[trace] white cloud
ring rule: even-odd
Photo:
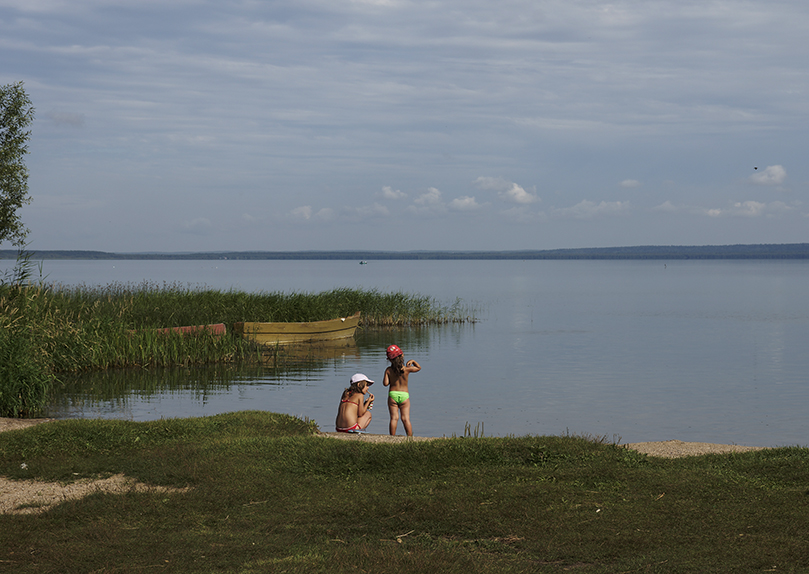
[[[472,184],[482,190],[496,192],[500,199],[507,202],[516,203],[526,205],[540,200],[535,193],[527,192],[524,188],[517,184],[502,178],[496,178],[480,176]]]
[[[459,211],[468,211],[478,209],[480,206],[476,201],[475,197],[463,196],[452,200],[449,205],[450,208]]]
[[[309,221],[309,220],[326,221],[334,219],[334,210],[330,208],[323,208],[315,212],[311,206],[305,205],[307,206],[301,206],[290,211],[288,215],[291,219]]]
[[[421,195],[413,201],[417,204],[427,206],[433,205],[437,205],[441,203],[441,198],[442,194],[437,188],[429,187],[427,192]]]
[[[626,188],[636,188],[641,186],[642,185],[640,181],[632,179],[626,179],[621,182],[621,187]]]
[[[398,200],[406,198],[407,194],[399,190],[395,190],[389,186],[384,186],[382,189],[382,197],[386,199],[394,200]]]
[[[423,216],[438,216],[446,213],[447,209],[446,205],[442,202],[442,195],[441,191],[431,186],[427,191],[414,200],[414,204],[407,207],[407,211],[413,214]]]
[[[532,194],[528,192],[516,183],[512,183],[511,187],[508,190],[498,195],[505,200],[521,204],[529,204],[538,201],[536,194]]]
[[[310,220],[313,211],[312,207],[307,205],[308,206],[301,206],[292,210],[291,210],[290,214],[293,218],[298,219]]]
[[[482,176],[480,176],[471,183],[482,190],[489,191],[501,191],[507,189],[510,185],[512,183],[502,178],[497,178]]]
[[[743,202],[735,202],[726,208],[714,208],[704,209],[702,213],[711,217],[750,217],[773,216],[786,213],[795,209],[781,201],[765,203],[754,201],[745,201]]]
[[[652,208],[655,211],[668,212],[672,212],[670,213],[681,211],[681,208],[671,203],[672,202],[668,200],[663,203],[659,205]]]
[[[335,218],[335,214],[333,209],[329,208],[323,208],[314,213],[313,219],[324,221],[331,220]]]
[[[602,201],[599,203],[587,200],[583,200],[572,207],[552,210],[554,215],[560,217],[570,217],[578,219],[586,219],[608,215],[618,215],[624,213],[629,210],[630,206],[629,202],[623,201],[610,202]]]
[[[750,180],[755,183],[761,185],[779,185],[783,183],[787,175],[785,169],[780,165],[772,165],[774,166],[769,166],[763,170],[759,170],[750,177]]]

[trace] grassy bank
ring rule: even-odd
[[[120,421],[61,421],[0,435],[0,474],[12,478],[66,481],[124,473],[147,484],[190,488],[184,492],[133,492],[95,495],[62,504],[39,515],[0,515],[0,565],[9,571],[144,572],[396,572],[797,572],[809,569],[809,543],[806,538],[808,449],[789,448],[678,459],[654,459],[616,446],[572,437],[460,438],[398,444],[368,444],[311,437],[312,425],[285,415],[247,412],[204,418],[137,423]]]
[[[113,284],[103,287],[68,287],[8,283],[0,285],[0,416],[27,416],[38,412],[58,374],[108,368],[178,366],[255,360],[260,354],[256,346],[234,335],[230,326],[236,321],[315,321],[362,313],[361,328],[462,322],[471,319],[460,304],[444,306],[429,297],[400,293],[381,293],[375,290],[337,289],[322,293],[250,293],[189,288],[174,284]],[[191,336],[174,333],[164,334],[156,331],[161,328],[224,323],[229,331],[224,338],[207,333]]]

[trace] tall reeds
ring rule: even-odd
[[[28,252],[21,251],[14,269],[0,278],[0,416],[22,417],[37,414],[47,400],[54,380],[53,374],[46,351],[49,328],[55,318],[46,307],[42,289],[31,286],[32,266]]]
[[[114,283],[104,287],[67,287],[18,281],[14,283],[0,282],[0,416],[27,416],[42,408],[58,373],[128,367],[163,367],[235,362],[259,359],[263,353],[252,343],[231,333],[231,324],[241,321],[265,321],[288,322],[315,321],[362,313],[361,327],[375,327],[435,324],[473,320],[458,301],[449,306],[441,306],[432,298],[401,293],[384,294],[374,290],[338,289],[321,293],[251,293],[188,288],[177,284],[142,283],[137,285]],[[159,331],[171,327],[224,323],[229,331],[225,336],[205,331],[193,334]],[[19,275],[28,280],[30,272]]]

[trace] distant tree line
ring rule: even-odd
[[[29,252],[32,259],[117,260],[353,260],[590,260],[700,260],[733,259],[809,259],[809,243],[793,244],[763,244],[700,246],[648,246],[535,250],[493,251],[342,251],[244,251],[222,252],[170,253],[119,253],[98,251],[42,250]],[[16,259],[20,252],[15,250],[0,250],[0,259]]]

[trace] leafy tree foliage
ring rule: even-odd
[[[0,242],[9,241],[18,246],[22,246],[27,232],[17,212],[23,204],[31,203],[28,193],[28,171],[24,162],[24,157],[28,152],[27,144],[30,134],[27,128],[34,119],[34,109],[30,100],[24,89],[22,82],[0,86]]]

